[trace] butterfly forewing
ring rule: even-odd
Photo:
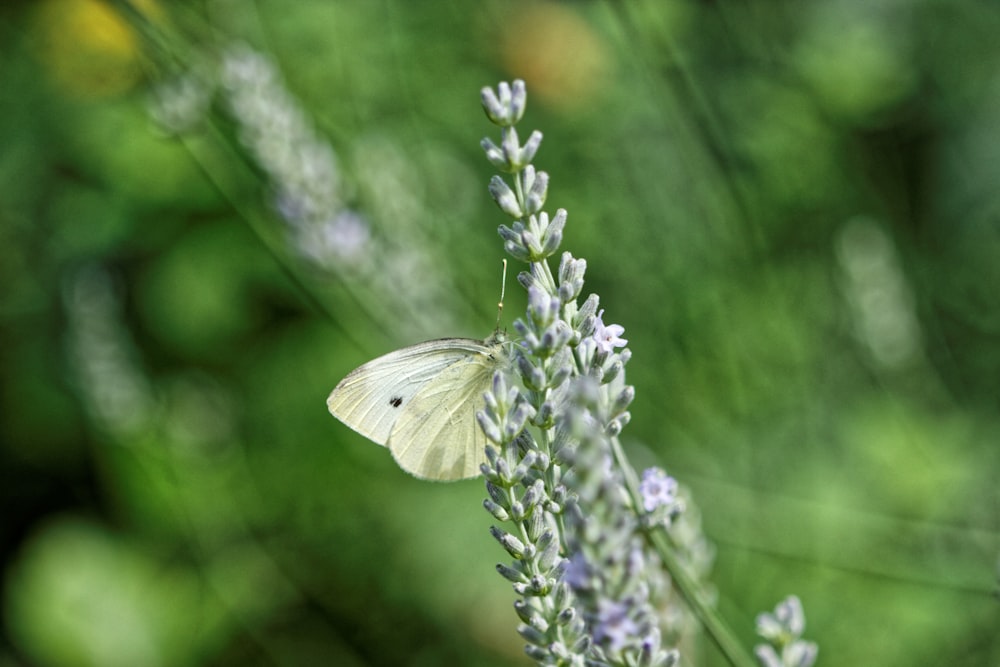
[[[347,375],[332,391],[327,401],[329,411],[346,425],[378,444],[385,446],[399,417],[408,409],[411,401],[425,386],[449,367],[479,357],[489,358],[492,350],[480,341],[469,339],[441,339],[422,343],[395,351],[364,364]]]

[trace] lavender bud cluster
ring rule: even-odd
[[[236,123],[239,140],[264,175],[271,189],[272,206],[289,227],[291,245],[310,262],[322,268],[330,268],[338,264],[358,265],[371,253],[373,240],[369,223],[361,214],[347,206],[348,195],[335,151],[320,135],[311,120],[287,89],[279,68],[269,57],[246,44],[236,43],[220,49],[218,56],[204,59],[174,78],[163,81],[152,92],[150,115],[168,134],[181,135],[198,129],[211,108],[213,98],[219,93],[225,111]]]
[[[525,315],[514,322],[518,342],[513,346],[513,376],[498,371],[478,420],[490,443],[483,471],[489,496],[483,504],[497,521],[514,523],[513,531],[494,526],[491,532],[514,561],[497,567],[520,597],[515,604],[528,655],[543,665],[673,665],[680,659],[676,651],[663,648],[646,568],[659,569],[654,554],[648,553],[639,531],[639,511],[633,507],[615,460],[618,435],[629,420],[634,389],[625,383],[624,368],[630,357],[622,326],[605,325],[597,294],[581,299],[587,262],[562,252],[556,274],[548,263],[561,244],[568,213],[561,208],[552,216],[543,211],[550,178],[530,165],[543,136],[535,130],[522,146],[514,127],[525,111],[526,93],[522,80],[481,91],[486,116],[502,130],[499,144],[487,139],[481,143],[490,162],[510,177],[493,176],[488,189],[501,210],[514,220],[498,228],[507,253],[528,265],[517,277],[529,296]],[[664,475],[648,502],[664,521],[679,507],[670,491],[673,481]]]
[[[815,643],[800,639],[805,627],[805,618],[802,604],[797,596],[791,595],[777,605],[773,613],[763,613],[757,616],[757,633],[770,643],[755,646],[755,654],[763,667],[811,667],[815,661],[819,650]]]
[[[369,224],[361,215],[346,207],[344,188],[336,154],[328,143],[322,140],[310,120],[285,88],[280,72],[270,59],[245,45],[237,45],[223,52],[220,70],[221,82],[231,114],[240,121],[240,141],[249,149],[268,176],[273,188],[275,208],[291,227],[294,244],[312,261],[322,266],[337,262],[353,262],[363,257],[370,242]]]
[[[82,268],[68,281],[64,294],[67,324],[66,331],[68,352],[79,390],[93,419],[105,432],[127,442],[149,426],[157,416],[157,399],[155,391],[139,362],[138,350],[125,322],[122,295],[112,276],[102,267],[94,265]]]
[[[204,129],[207,113],[217,109],[232,122],[239,142],[267,186],[271,208],[282,220],[288,245],[295,257],[305,260],[321,277],[335,276],[370,311],[372,318],[398,327],[403,323],[420,333],[439,328],[450,314],[447,268],[424,230],[411,221],[424,212],[424,204],[412,194],[421,187],[408,183],[420,174],[390,142],[358,142],[348,179],[337,152],[289,90],[279,67],[270,56],[243,43],[219,45],[216,55],[203,58],[180,75],[160,83],[153,92],[150,115],[167,133],[182,135]],[[368,201],[363,213],[357,202],[361,197]],[[419,288],[408,278],[420,274]]]

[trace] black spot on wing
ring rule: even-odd
[[[403,402],[402,397],[398,396],[394,396],[389,400],[389,404],[393,407],[397,408],[400,407]]]

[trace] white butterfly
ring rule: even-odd
[[[480,473],[480,464],[486,460],[484,451],[487,441],[475,417],[476,412],[483,407],[483,395],[490,387],[494,371],[508,360],[504,334],[498,331],[484,341],[461,338],[432,340],[391,352],[354,369],[334,388],[327,400],[328,410],[340,421],[377,444],[388,447],[400,467],[417,477],[435,480],[453,480],[474,477]]]

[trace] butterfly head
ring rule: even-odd
[[[498,328],[490,336],[485,339],[484,344],[488,347],[502,346],[510,342],[506,330],[502,330]]]

